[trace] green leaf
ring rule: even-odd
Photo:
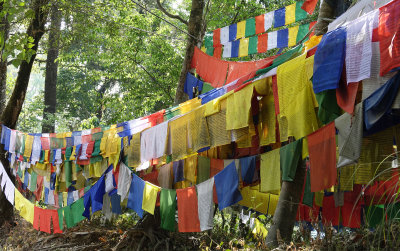
[[[12,60],[12,63],[14,67],[18,68],[21,63],[21,60],[19,59],[16,59]]]

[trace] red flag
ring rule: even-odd
[[[312,14],[313,13],[315,8],[318,1],[319,0],[306,0],[303,4],[301,8],[310,14]]]

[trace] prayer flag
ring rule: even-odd
[[[240,39],[245,37],[246,21],[245,20],[237,23],[237,27],[236,40]]]
[[[158,190],[159,192],[159,187],[156,186],[148,182],[145,182],[145,188],[144,186],[143,196],[142,209],[153,215],[154,215],[154,211],[157,198]]]
[[[266,13],[264,17],[264,30],[267,31],[271,28],[273,27],[274,15],[274,11],[272,11],[267,13]]]
[[[239,55],[239,50],[240,40],[237,40],[232,42],[231,57],[238,57]]]
[[[288,25],[294,23],[296,20],[296,3],[294,3],[285,7],[285,25]]]
[[[299,139],[280,148],[280,165],[282,172],[282,180],[285,181],[293,181],[296,173],[297,167],[302,158],[302,139]]]
[[[319,93],[325,90],[334,89],[338,88],[341,75],[343,68],[344,61],[345,57],[346,35],[346,28],[341,27],[325,34],[322,38],[315,53],[314,60],[313,88],[315,93]]]
[[[268,48],[268,33],[263,33],[265,34],[262,34],[258,36],[258,40],[257,49],[258,53],[263,53],[267,52]]]
[[[198,196],[198,210],[200,226],[200,230],[203,231],[208,230],[213,228],[213,212],[214,214],[213,194],[214,178],[211,178],[206,181],[196,185]]]
[[[253,179],[256,167],[256,156],[249,156],[251,157],[246,157],[239,159],[240,161],[240,163],[242,179],[245,183],[250,184],[253,182]]]
[[[129,194],[128,199],[127,207],[133,210],[142,218],[143,216],[142,202],[143,200],[143,193],[145,186],[145,182],[135,174],[133,174],[133,176],[132,180]]]
[[[280,27],[285,25],[285,7],[278,9],[274,11],[274,26],[275,28]]]
[[[254,37],[250,37],[249,40],[248,54],[251,55],[251,54],[255,54],[257,53],[258,43],[258,36],[252,36]]]
[[[319,0],[305,0],[301,8],[307,12],[308,14],[312,14],[313,13],[315,8],[318,1]]]
[[[232,42],[228,42],[224,44],[223,52],[222,57],[225,58],[230,58],[232,55]]]
[[[256,23],[255,18],[250,18],[246,20],[245,31],[245,37],[249,37],[252,36],[256,34]]]
[[[219,28],[213,31],[213,47],[216,47],[221,45],[221,32],[220,34],[221,29]]]
[[[399,36],[400,24],[400,17],[399,13],[400,9],[400,1],[392,1],[379,9],[379,18],[378,35],[378,39],[380,47],[380,75],[383,76],[391,70],[395,68],[400,67],[400,40]]]
[[[255,19],[255,24],[256,28],[255,33],[258,34],[263,33],[265,32],[265,28],[264,23],[265,23],[264,19],[265,15],[264,14],[262,15],[256,16]]]
[[[280,189],[281,185],[280,157],[280,149],[275,149],[271,151],[261,155],[260,172],[260,192],[267,193],[279,194]]]
[[[229,26],[229,41],[233,41],[236,40],[237,29],[237,25],[236,23]]]
[[[221,28],[220,33],[220,41],[222,45],[223,43],[223,45],[227,43],[228,41],[229,43],[229,26],[224,26],[226,27]]]
[[[249,38],[242,38],[244,39],[240,39],[239,52],[239,57],[243,57],[248,56],[249,40]]]
[[[297,41],[297,37],[299,29],[299,26],[295,26],[295,27],[288,28],[288,45],[289,47],[294,46],[296,45]]]
[[[337,173],[336,166],[336,154],[335,125],[333,121],[331,123],[321,128],[308,136],[307,136],[310,159],[310,164],[311,192],[317,192],[332,187],[336,182]]]
[[[200,232],[200,225],[198,211],[198,200],[195,187],[191,187],[183,189],[177,189],[176,192],[177,196],[178,212],[178,224],[179,232]]]
[[[215,176],[214,178],[218,201],[218,206],[220,210],[222,210],[227,207],[228,207],[237,203],[243,199],[238,187],[239,178],[235,166],[235,162],[233,162],[230,164]]]
[[[160,207],[161,223],[161,227],[164,229],[171,231],[175,231],[175,222],[176,204],[177,206],[176,197],[176,192],[175,190],[167,189],[161,189],[160,200]]]
[[[301,8],[303,5],[304,1],[296,1],[295,19],[296,22],[304,19],[307,17],[307,12]]]
[[[278,40],[277,42],[278,38],[278,32],[276,31],[272,31],[274,32],[269,32],[268,35],[268,44],[267,46],[268,50],[274,49],[277,48]]]
[[[284,48],[288,47],[288,29],[286,28],[287,29],[282,29],[277,31],[277,47],[280,48]]]

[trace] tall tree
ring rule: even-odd
[[[291,241],[297,211],[300,200],[302,189],[304,184],[305,168],[305,164],[300,162],[297,169],[295,178],[293,182],[282,182],[282,186],[280,195],[276,210],[267,236],[266,241],[269,247],[274,247],[278,245],[278,236],[287,243]],[[326,33],[330,22],[334,20],[333,18],[342,14],[350,5],[344,2],[344,6],[340,6],[341,11],[337,12],[338,2],[337,0],[333,0],[329,1],[323,1],[319,12],[317,22],[315,26],[315,35],[322,35]]]
[[[180,75],[179,81],[176,92],[175,99],[175,104],[181,103],[187,100],[188,98],[187,94],[184,91],[184,86],[186,75],[190,68],[191,61],[193,56],[195,46],[199,43],[201,43],[201,39],[200,39],[203,26],[203,22],[204,0],[192,0],[192,4],[188,26],[188,33],[190,34],[187,38],[187,42],[184,61],[183,62],[182,69]]]
[[[48,41],[48,48],[46,64],[45,84],[44,97],[44,102],[45,106],[43,112],[42,132],[55,132],[55,124],[54,117],[56,110],[57,98],[57,80],[58,64],[57,60],[59,52],[60,29],[61,27],[61,11],[59,10],[57,2],[53,2],[51,9],[51,13],[50,22],[51,22]]]
[[[0,38],[1,43],[0,47],[2,48],[0,55],[0,113],[1,115],[5,107],[6,101],[6,96],[7,68],[7,59],[5,56],[3,59],[3,54],[5,42],[7,40],[9,32],[9,23],[7,17],[7,15],[4,15],[0,23],[0,33],[2,37]],[[3,10],[4,2],[0,2],[0,12],[4,11]]]
[[[32,67],[36,57],[36,53],[32,53],[26,61],[22,61],[19,67],[18,75],[16,80],[14,89],[5,109],[1,116],[1,122],[10,128],[15,128],[20,113],[23,105],[28,85]],[[31,7],[34,14],[33,18],[30,22],[26,32],[28,36],[33,38],[33,42],[32,49],[36,52],[39,46],[39,42],[45,31],[45,24],[47,19],[48,11],[47,5],[50,0],[33,0]],[[6,221],[13,221],[13,207],[7,200],[3,193],[0,196],[0,226]],[[3,164],[10,178],[14,178],[11,174],[8,161],[5,158],[5,152],[2,144],[0,147],[0,160]],[[26,47],[27,52],[30,48]]]

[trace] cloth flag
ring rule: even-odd
[[[154,211],[157,198],[157,195],[159,191],[159,187],[156,186],[148,182],[145,182],[145,188],[144,186],[143,196],[142,209],[153,215],[154,215]]]
[[[175,222],[176,204],[177,206],[176,197],[176,192],[175,190],[167,189],[161,189],[160,200],[161,228],[171,231],[175,231]]]
[[[133,176],[132,180],[129,194],[128,199],[127,207],[133,210],[142,218],[143,216],[142,201],[143,203],[143,193],[145,186],[145,181],[144,181],[135,174],[133,174]]]
[[[274,26],[275,28],[280,27],[285,25],[285,7],[279,9],[274,11]]]
[[[276,149],[261,155],[260,172],[260,180],[261,178],[260,187],[260,192],[278,194],[280,190],[281,184],[280,179],[281,181],[280,160],[280,149]]]
[[[335,125],[333,121],[331,123],[323,127],[311,134],[312,135],[307,136],[310,160],[311,192],[317,192],[332,187],[336,182],[337,173],[336,166],[336,150],[335,129]]]
[[[214,209],[213,196],[214,178],[212,178],[197,185],[196,185],[198,196],[198,210],[200,225],[200,230],[203,231],[208,230],[213,228],[213,217]]]
[[[228,207],[237,203],[243,199],[238,187],[239,178],[235,166],[235,162],[233,162],[230,164],[215,176],[214,178],[218,201],[218,206],[220,210],[222,210],[227,207]]]
[[[343,67],[345,57],[346,39],[346,29],[342,27],[327,33],[324,35],[319,44],[314,57],[314,65],[313,84],[313,88],[315,93],[319,93],[325,90],[334,89],[338,88],[341,75]]]
[[[183,189],[177,189],[176,192],[177,196],[178,212],[178,226],[179,232],[200,232],[200,224],[198,212],[198,200],[195,187],[191,187]]]
[[[400,1],[392,1],[379,9],[379,18],[378,35],[378,39],[380,47],[380,75],[383,76],[390,71],[395,68],[400,67],[400,39],[399,35],[400,23]]]

